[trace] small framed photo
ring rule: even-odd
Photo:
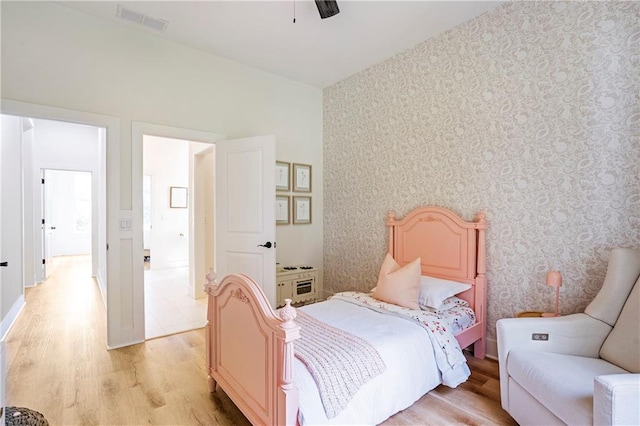
[[[284,162],[276,161],[275,176],[276,191],[290,191],[290,163]]]
[[[311,192],[312,175],[311,171],[312,171],[311,165],[305,164],[299,164],[293,163],[293,191],[298,192]]]
[[[276,198],[275,208],[276,208],[275,216],[277,225],[284,225],[290,223],[289,214],[290,209],[289,208],[289,203],[290,197],[283,195],[277,195]]]
[[[311,214],[311,196],[293,196],[293,224],[310,224],[312,219]]]
[[[187,208],[188,196],[188,188],[184,187],[170,187],[170,208]]]

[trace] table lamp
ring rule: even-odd
[[[553,313],[543,313],[542,316],[545,317],[555,317],[559,316],[558,310],[559,298],[559,289],[562,285],[562,277],[560,271],[549,271],[546,276],[546,285],[551,287],[555,287],[556,291],[555,312]]]

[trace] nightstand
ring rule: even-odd
[[[535,311],[524,311],[516,313],[515,317],[517,318],[542,317],[543,312]]]

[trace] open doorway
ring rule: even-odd
[[[34,283],[24,282],[28,287],[47,278],[47,266],[56,256],[83,255],[90,264],[91,276],[95,277],[104,299],[106,295],[107,260],[106,165],[105,128],[46,119],[33,119],[34,130],[32,160],[31,185],[25,185],[25,198],[33,199],[33,212],[29,215],[25,210],[25,228],[29,225],[33,227],[33,249],[30,255],[34,257],[34,265],[42,265],[35,269]]]
[[[101,289],[106,289],[107,254],[106,249],[106,128],[47,119],[17,114],[3,115],[3,121],[20,123],[15,133],[3,138],[3,144],[12,148],[7,151],[13,174],[6,179],[3,175],[3,184],[11,184],[11,191],[6,191],[3,185],[2,198],[10,208],[11,215],[4,215],[7,227],[12,233],[2,235],[2,245],[9,248],[12,256],[11,268],[16,275],[2,284],[3,292],[10,304],[3,311],[3,324],[8,329],[15,320],[25,302],[29,289],[45,281],[47,270],[56,256],[80,255],[82,264],[79,268],[86,272],[89,279],[93,277],[100,282]],[[54,238],[54,231],[61,238]]]
[[[43,266],[45,270],[44,277],[48,277],[46,270],[55,257],[62,256],[75,256],[84,257],[91,264],[91,258],[94,254],[92,248],[93,232],[92,213],[93,207],[92,198],[92,173],[84,171],[42,169],[43,220],[42,231],[44,259]]]
[[[195,179],[195,158],[201,152],[213,149],[211,144],[157,136],[143,135],[143,216],[145,335],[147,339],[204,327],[206,323],[206,300],[204,291],[195,289],[194,276],[204,276],[201,270],[198,274],[194,269],[196,262],[192,257],[195,251],[191,249],[195,241],[194,226],[201,228],[205,219],[200,212],[203,197],[208,191],[201,189],[201,181]],[[211,179],[206,185],[213,186],[213,155],[198,161],[199,167],[208,160]],[[213,210],[213,199],[209,198],[209,211]],[[209,265],[214,263],[210,258]]]
[[[42,266],[45,285],[55,285],[57,294],[68,292],[63,299],[77,301],[82,305],[89,302],[95,293],[95,286],[72,287],[61,286],[53,274],[59,273],[63,270],[67,270],[70,277],[77,277],[79,281],[87,283],[96,283],[98,273],[93,271],[93,264],[99,264],[98,255],[93,248],[97,233],[98,225],[93,223],[94,207],[97,208],[97,198],[93,192],[93,173],[86,171],[42,169],[41,173],[42,177],[42,207],[43,212],[42,233],[44,260]],[[72,316],[74,309],[65,309]]]
[[[275,244],[266,249],[265,241],[275,241],[275,137],[271,135],[228,140],[224,135],[195,130],[138,122],[132,122],[132,228],[143,230],[143,200],[144,164],[143,141],[146,135],[186,141],[195,141],[207,144],[205,150],[190,152],[189,161],[194,163],[186,198],[195,217],[189,224],[189,291],[204,296],[205,275],[213,266],[221,278],[232,272],[249,274],[261,283],[270,302],[275,306],[276,285],[275,280]],[[146,333],[143,232],[131,234],[131,246],[133,250],[133,322],[144,326],[130,330],[137,336],[142,332]],[[216,192],[211,194],[213,215],[206,216],[193,202],[199,189],[191,182],[195,177],[198,162],[209,154],[209,149],[214,154],[209,157],[215,162],[213,176],[207,181]],[[205,256],[207,239],[216,261],[207,263]],[[154,262],[154,244],[152,240],[149,249],[151,270]],[[151,175],[151,188],[158,184],[156,177]],[[163,197],[166,199],[169,188],[165,188]],[[195,219],[200,210],[200,219]]]

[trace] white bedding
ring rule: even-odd
[[[335,299],[299,308],[307,313],[331,325],[360,337],[376,347],[383,359],[387,367],[386,371],[366,383],[353,398],[344,410],[331,420],[327,419],[315,382],[303,363],[296,358],[294,364],[294,378],[299,391],[300,421],[305,425],[331,424],[335,425],[358,424],[372,425],[380,423],[393,414],[410,406],[423,395],[441,383],[441,375],[437,367],[431,342],[426,330],[419,325],[402,318],[381,314],[370,309],[344,301]],[[470,373],[467,365],[463,364],[455,373],[460,375],[459,382],[464,382]]]
[[[448,321],[454,334],[455,335],[468,328],[476,323],[476,318],[473,309],[467,306],[458,306],[444,311],[440,311],[439,314]]]

